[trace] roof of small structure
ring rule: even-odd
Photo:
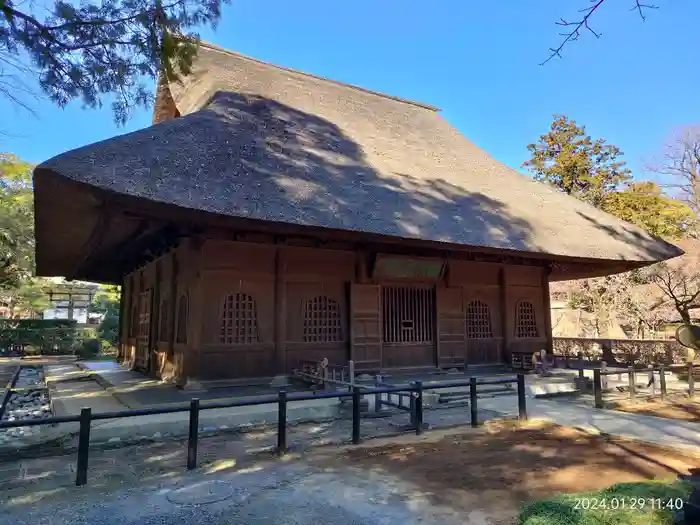
[[[473,144],[438,114],[436,108],[265,63],[204,43],[200,46],[192,74],[179,83],[160,83],[157,111],[173,102],[179,116],[147,128],[73,150],[46,161],[35,170],[35,180],[51,176],[115,193],[218,215],[465,245],[569,257],[644,264],[680,255],[682,251],[636,227],[555,190],[500,163]],[[38,231],[38,263],[41,269],[42,231]]]

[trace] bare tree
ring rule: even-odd
[[[684,324],[691,324],[690,310],[698,306],[698,299],[700,296],[700,276],[697,266],[691,269],[686,266],[668,263],[664,262],[659,264],[654,268],[653,281],[676,310]]]
[[[689,126],[678,131],[667,144],[660,160],[653,163],[648,169],[666,177],[669,181],[665,186],[671,189],[694,211],[696,215],[700,217],[700,126]]]
[[[561,18],[556,24],[567,29],[560,33],[562,40],[556,48],[550,48],[550,56],[539,65],[543,65],[556,57],[561,58],[561,52],[568,43],[578,40],[581,36],[581,32],[587,32],[598,38],[602,35],[592,28],[590,24],[591,19],[600,8],[604,4],[606,0],[589,0],[590,5],[579,10],[581,17],[576,20],[568,20]],[[657,6],[643,3],[639,0],[635,0],[630,11],[636,11],[643,21],[647,20],[645,11],[658,8]]]
[[[692,239],[686,239],[677,243],[686,251],[685,255],[648,267],[640,272],[641,277],[644,281],[654,285],[661,293],[660,299],[675,310],[683,323],[691,324],[691,310],[700,306],[700,243]]]

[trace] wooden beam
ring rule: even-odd
[[[204,293],[203,280],[201,276],[202,258],[202,251],[203,243],[201,237],[193,235],[186,244],[186,263],[188,270],[187,292],[188,296],[188,314],[186,354],[193,368],[187,367],[187,377],[202,378],[202,353],[201,346],[203,334],[204,318]]]
[[[510,358],[510,353],[511,331],[509,324],[508,314],[509,310],[508,299],[508,284],[507,267],[502,265],[499,275],[500,309],[503,343],[503,355],[508,361]]]
[[[282,249],[278,247],[275,254],[275,283],[274,287],[275,305],[275,344],[276,366],[276,372],[281,375],[286,373],[286,290],[284,253]]]
[[[177,295],[177,282],[180,270],[177,253],[173,253],[171,263],[170,296],[168,336],[168,350],[169,358],[174,360],[174,348],[177,311],[177,306],[179,298]],[[175,376],[179,379],[182,373],[182,364],[183,360],[181,359],[178,364],[179,368],[174,371]]]
[[[368,257],[368,253],[364,250],[357,251],[356,274],[357,284],[365,284],[369,282]]]
[[[160,262],[156,262],[155,271],[155,278],[151,295],[151,315],[149,331],[148,349],[149,369],[153,376],[157,376],[160,370],[155,369],[158,367],[157,350],[157,342],[160,337],[159,330],[159,321],[161,314],[161,307],[160,286],[162,275],[162,270]]]
[[[121,244],[109,251],[123,254],[121,257],[117,256],[114,265],[121,269],[121,273],[127,273],[148,263],[168,251],[179,242],[178,238],[181,233],[171,225],[167,225],[157,229],[149,229],[150,224],[146,224],[144,228],[140,228]]]
[[[544,319],[545,335],[547,340],[546,345],[546,352],[551,355],[553,352],[553,339],[551,317],[551,307],[549,283],[549,279],[551,272],[551,267],[547,267],[542,273],[543,310]]]
[[[128,334],[126,330],[128,326],[128,322],[126,316],[129,309],[127,307],[127,293],[128,289],[126,276],[123,276],[121,281],[120,288],[119,316],[118,325],[118,360],[120,361],[123,359],[124,349],[127,343]]]

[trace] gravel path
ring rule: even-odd
[[[237,471],[215,474],[193,473],[147,488],[135,486],[106,491],[95,488],[75,489],[59,498],[43,501],[39,506],[29,500],[6,503],[0,514],[0,525],[129,525],[196,524],[219,525],[233,524],[318,525],[329,523],[336,525],[384,525],[414,523],[449,525],[464,525],[470,521],[448,509],[431,505],[415,486],[408,484],[393,476],[358,470],[343,466],[331,471],[298,462],[259,465]]]

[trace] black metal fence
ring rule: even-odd
[[[77,468],[75,485],[85,485],[87,481],[91,422],[94,421],[152,415],[189,412],[189,426],[187,459],[186,468],[189,470],[197,468],[197,453],[199,433],[199,413],[203,410],[219,409],[270,404],[278,404],[277,443],[276,452],[282,455],[287,449],[287,407],[289,403],[322,399],[337,399],[350,398],[352,402],[352,424],[351,443],[358,444],[361,440],[360,424],[361,418],[361,401],[363,396],[375,394],[410,393],[414,399],[411,405],[411,417],[416,435],[424,431],[423,416],[423,398],[424,386],[419,380],[409,386],[370,388],[353,387],[351,391],[327,392],[291,395],[282,389],[277,395],[263,398],[237,400],[226,402],[213,402],[202,404],[199,399],[192,399],[189,405],[139,409],[114,412],[93,414],[90,408],[82,408],[80,415],[56,417],[39,420],[6,421],[0,422],[0,430],[19,427],[49,425],[64,423],[79,423]],[[472,377],[467,381],[455,381],[429,385],[429,390],[438,390],[447,388],[466,387],[470,389],[470,423],[472,427],[478,427],[477,396],[478,385],[507,384],[517,383],[518,417],[522,420],[527,419],[525,387],[525,376],[519,373],[516,378],[498,379],[483,379]]]
[[[0,420],[1,420],[5,412],[8,403],[13,393],[14,388],[19,378],[20,372],[22,368],[21,366],[17,366],[10,380],[6,385],[0,406]]]
[[[688,364],[684,365],[675,365],[656,367],[639,368],[632,366],[628,367],[626,371],[618,370],[610,370],[597,368],[593,370],[593,378],[594,404],[595,408],[604,408],[603,393],[605,387],[603,378],[612,375],[618,375],[626,374],[628,378],[628,391],[630,400],[635,400],[637,396],[636,374],[643,373],[651,374],[652,382],[654,378],[653,374],[659,373],[660,398],[663,402],[668,395],[666,377],[666,371],[678,371],[687,373],[688,386],[687,391],[688,396],[692,399],[695,395],[695,383],[694,372],[700,369],[700,365],[696,364]],[[579,369],[579,377],[584,377],[584,369]]]

